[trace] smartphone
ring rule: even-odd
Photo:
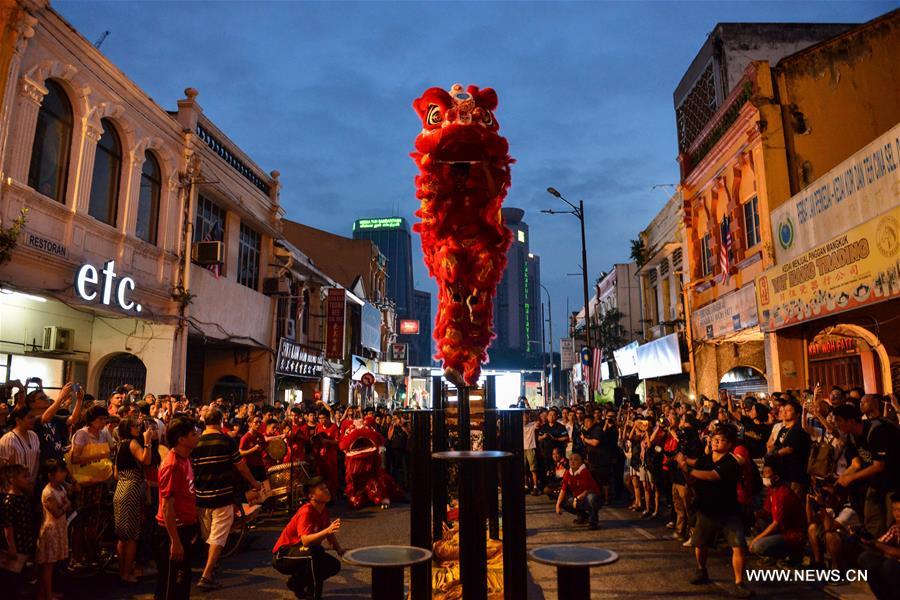
[[[74,383],[71,388],[73,393],[75,394],[79,394],[81,392],[82,388],[80,384],[78,383]]]

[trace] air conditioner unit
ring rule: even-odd
[[[296,339],[296,319],[286,319],[284,326],[284,337],[291,339]]]
[[[46,352],[68,352],[72,351],[74,343],[74,330],[52,326],[45,326],[43,330],[42,350]]]
[[[272,295],[285,296],[290,294],[290,283],[288,279],[283,277],[270,277],[263,280],[263,293],[267,295]]]
[[[192,261],[202,266],[210,266],[224,263],[224,243],[220,241],[204,241],[195,243],[192,248]]]

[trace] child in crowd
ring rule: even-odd
[[[35,550],[37,529],[31,502],[31,488],[28,469],[22,465],[12,464],[3,467],[0,473],[0,482],[3,486],[4,493],[0,497],[0,528],[2,535],[1,543],[7,564],[20,563],[12,570],[5,570],[5,575],[12,573],[10,577],[4,577],[5,588],[13,598],[17,597],[18,589],[22,583],[21,558],[33,556]]]
[[[72,508],[63,484],[68,473],[64,462],[54,459],[48,459],[43,466],[48,482],[41,495],[41,503],[43,510],[43,521],[38,539],[35,562],[39,567],[39,574],[37,600],[51,600],[58,597],[52,593],[52,579],[55,563],[68,558],[67,512]]]

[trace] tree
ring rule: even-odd
[[[647,257],[647,249],[642,238],[630,240],[631,249],[630,250],[630,257],[637,265],[639,269],[646,263]]]
[[[597,324],[597,330],[599,334],[599,344],[603,352],[604,357],[611,358],[613,355],[613,351],[618,349],[625,345],[626,341],[626,332],[624,328],[621,324],[624,314],[617,309],[612,309],[602,314]]]

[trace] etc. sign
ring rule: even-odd
[[[104,265],[102,269],[98,272],[97,268],[90,264],[84,264],[77,271],[75,282],[75,291],[80,298],[88,302],[93,301],[100,296],[99,301],[103,304],[109,306],[114,299],[118,307],[125,311],[142,312],[142,305],[131,301],[125,294],[135,289],[135,281],[129,277],[120,277],[116,285],[115,280],[117,276],[114,270],[115,260],[108,260]],[[113,299],[113,290],[115,286],[115,296]]]

